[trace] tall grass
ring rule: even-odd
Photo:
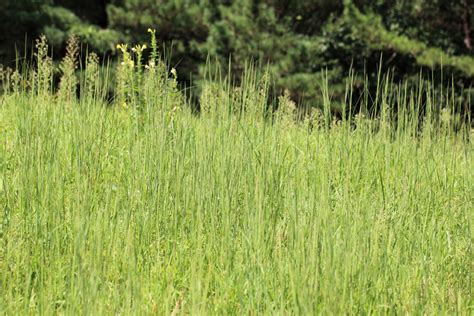
[[[40,41],[36,68],[23,67],[3,81],[6,93],[0,97],[0,312],[7,314],[350,314],[408,314],[473,313],[473,165],[470,127],[454,114],[454,97],[436,100],[427,84],[415,92],[381,75],[376,103],[382,110],[376,118],[362,112],[337,120],[331,116],[330,85],[323,86],[325,104],[322,111],[314,111],[301,119],[287,93],[279,98],[279,110],[272,114],[267,105],[269,77],[250,69],[238,87],[225,78],[210,80],[202,87],[200,115],[193,114],[176,86],[176,79],[155,51],[146,68],[137,68],[137,60],[126,47],[113,85],[118,88],[114,103],[108,106],[106,92],[113,81],[94,55],[89,55],[85,69],[80,70],[81,99],[71,92],[74,79],[64,77],[57,92],[52,88],[52,65]],[[73,57],[62,63],[62,73],[69,77],[77,65]],[[349,100],[344,111],[352,112]]]

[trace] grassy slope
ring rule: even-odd
[[[193,314],[299,313],[434,313],[447,312],[472,313],[472,248],[473,173],[472,144],[449,132],[427,131],[417,139],[404,132],[391,135],[386,128],[371,134],[371,122],[361,121],[355,131],[344,124],[308,133],[307,128],[284,121],[273,124],[245,116],[241,118],[212,115],[194,116],[184,110],[173,113],[152,108],[142,113],[94,104],[58,104],[48,96],[1,96],[0,117],[0,200],[2,220],[0,250],[0,305],[3,312],[10,314],[36,312],[78,314],[151,313],[168,314],[174,310]]]

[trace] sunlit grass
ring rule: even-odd
[[[0,266],[0,311],[7,314],[180,314],[364,314],[368,313],[427,314],[453,313],[468,314],[473,312],[472,273],[473,162],[469,128],[452,128],[455,120],[446,103],[445,117],[419,120],[417,99],[403,94],[397,85],[387,86],[386,93],[398,94],[401,109],[397,118],[387,114],[374,121],[361,116],[336,122],[326,110],[308,121],[294,122],[291,109],[272,120],[263,111],[267,84],[251,76],[237,89],[223,81],[208,85],[202,94],[202,114],[193,115],[176,89],[175,78],[163,72],[152,78],[126,69],[116,103],[106,106],[102,87],[89,89],[80,100],[51,93],[40,81],[40,87],[13,91],[0,97],[0,202],[1,211]],[[135,91],[127,80],[139,80],[144,89]],[[282,96],[279,103],[290,108],[292,103]]]

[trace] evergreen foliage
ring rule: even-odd
[[[119,54],[115,44],[122,42],[137,44],[145,42],[148,28],[155,29],[160,52],[167,54],[167,60],[180,71],[179,78],[194,87],[203,87],[199,83],[206,75],[208,56],[220,62],[222,69],[230,68],[237,82],[249,59],[269,66],[269,72],[275,80],[275,91],[278,96],[288,89],[292,100],[317,107],[322,103],[321,78],[328,76],[335,109],[340,104],[346,84],[344,80],[351,70],[375,79],[379,68],[393,71],[394,80],[416,78],[420,71],[434,74],[434,79],[440,86],[452,80],[466,100],[471,93],[474,74],[474,59],[472,54],[471,33],[474,24],[472,14],[474,4],[471,0],[395,1],[368,0],[310,1],[282,0],[244,0],[240,1],[214,0],[191,1],[187,0],[116,0],[79,2],[71,0],[3,0],[0,9],[4,16],[0,21],[0,27],[5,30],[0,36],[0,62],[9,64],[15,59],[14,44],[22,51],[26,33],[31,40],[43,32],[57,52],[57,59],[66,53],[66,41],[72,35],[78,36],[81,42],[101,55]],[[364,87],[365,77],[359,74],[352,83],[357,93],[374,90],[374,86]]]

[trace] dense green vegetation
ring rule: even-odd
[[[456,93],[446,88],[441,99],[434,92],[432,84],[420,78],[416,87],[394,83],[389,72],[380,74],[374,100],[364,97],[362,110],[376,103],[380,108],[380,116],[369,118],[363,110],[338,120],[332,116],[329,77],[321,81],[323,107],[300,119],[288,92],[278,97],[278,111],[268,108],[267,98],[272,81],[270,75],[247,66],[238,84],[213,72],[217,65],[209,63],[208,80],[202,83],[200,114],[193,113],[178,88],[176,69],[169,69],[160,56],[153,38],[148,60],[143,58],[144,46],[117,45],[122,60],[111,68],[101,67],[96,54],[84,55],[85,63],[77,75],[78,55],[77,40],[69,40],[66,57],[60,62],[60,82],[54,86],[54,68],[44,37],[36,43],[35,66],[21,64],[16,72],[0,75],[4,93],[0,100],[0,308],[6,314],[356,314],[472,314],[474,307],[472,281],[473,201],[474,191],[472,130],[456,112]],[[347,78],[346,100],[350,100],[355,78]],[[114,87],[115,99],[108,100],[109,85]],[[343,108],[352,113],[351,102],[346,102]],[[81,98],[77,98],[75,88],[79,82]],[[108,75],[117,73],[113,82]]]
[[[101,57],[117,54],[115,44],[122,41],[134,44],[145,42],[146,30],[150,27],[157,29],[159,43],[165,43],[171,62],[178,70],[181,84],[192,87],[196,95],[202,87],[200,83],[205,77],[207,55],[227,66],[229,56],[232,60],[232,73],[238,81],[247,61],[251,58],[265,64],[270,61],[270,71],[275,79],[274,96],[288,88],[293,100],[320,108],[323,103],[320,90],[322,75],[327,70],[333,99],[341,101],[333,107],[341,106],[346,83],[345,79],[352,68],[359,74],[367,74],[371,83],[375,83],[379,66],[385,71],[393,71],[394,81],[405,80],[416,86],[420,70],[427,75],[434,71],[433,85],[444,86],[453,79],[459,98],[464,102],[473,97],[474,59],[472,55],[473,2],[469,0],[398,0],[392,1],[370,0],[323,0],[311,1],[289,0],[202,0],[198,1],[180,0],[108,0],[104,1],[48,0],[4,0],[0,6],[0,28],[5,31],[0,33],[0,62],[7,63],[15,59],[14,42],[22,53],[25,41],[25,33],[29,34],[29,43],[41,33],[45,33],[55,48],[55,56],[61,57],[64,53],[67,39],[75,34],[92,50],[98,52]],[[353,82],[356,93],[362,93],[367,78],[358,74]],[[369,88],[373,98],[377,84],[372,84]]]

